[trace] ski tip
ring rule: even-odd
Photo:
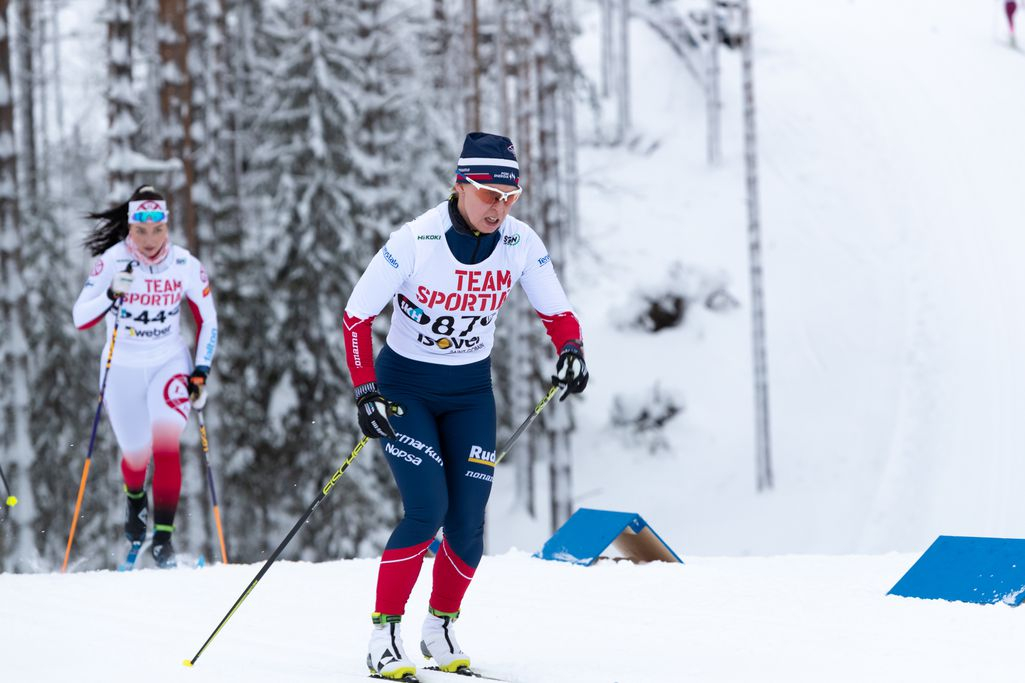
[[[199,568],[204,567],[206,563],[205,558],[205,556],[201,554],[198,558],[196,563],[196,567]]]
[[[191,660],[187,659],[186,659],[182,661],[183,666],[184,666],[188,668],[192,668],[193,664]]]

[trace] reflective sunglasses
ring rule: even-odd
[[[522,192],[522,188],[518,188],[509,192],[505,192],[496,188],[486,185],[481,184],[470,178],[458,172],[457,175],[465,180],[475,188],[475,192],[478,199],[485,203],[490,205],[500,201],[504,202],[510,205],[516,201]]]
[[[148,222],[155,223],[165,222],[167,218],[167,212],[159,210],[145,210],[143,211],[137,211],[131,214],[129,218],[130,222],[137,223],[144,223]]]

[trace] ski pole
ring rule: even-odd
[[[496,460],[496,465],[501,462],[511,449],[514,444],[521,435],[537,417],[558,391],[558,384],[553,384],[549,389],[545,396],[538,402],[533,411],[519,427],[506,441],[499,450]],[[564,391],[568,390],[568,386]]]
[[[207,475],[207,479],[211,497],[213,510],[220,546],[222,561],[224,564],[228,564],[225,543],[217,499],[214,480],[209,455],[209,443],[202,410],[197,410],[197,414],[202,448],[204,456]]]
[[[8,507],[12,507],[16,505],[18,501],[16,497],[11,494],[10,488],[6,477],[3,471],[2,466],[0,466],[0,478],[3,482],[7,496],[5,502]]]
[[[74,513],[61,572],[65,574],[69,558],[90,467],[92,454],[96,437],[98,424],[102,410],[105,388],[111,365],[120,317],[120,308],[123,298],[119,296],[113,307],[115,317],[111,340],[100,390],[98,402],[92,426],[92,430],[86,458],[83,469]]]
[[[323,487],[317,496],[253,579],[194,656],[190,659],[183,660],[183,666],[192,667],[210,643],[253,590],[291,540],[334,486],[369,440],[365,435],[357,444],[351,453]],[[396,414],[401,415],[403,410],[393,403],[389,409]]]

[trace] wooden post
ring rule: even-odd
[[[753,79],[753,55],[749,0],[741,0],[742,48],[742,72],[744,111],[745,170],[747,197],[752,328],[752,339],[756,424],[756,484],[759,491],[773,488],[769,409],[768,378],[762,264],[758,188],[756,127],[755,122],[755,103]]]

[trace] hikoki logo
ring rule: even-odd
[[[426,234],[418,236],[417,240],[441,240],[441,235],[435,234]]]

